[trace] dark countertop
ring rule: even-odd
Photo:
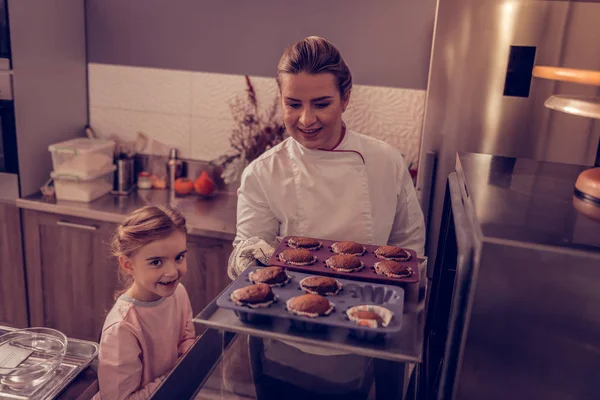
[[[573,205],[573,193],[576,180],[579,174],[590,167],[576,165],[536,161],[528,159],[515,158],[469,153],[459,153],[457,161],[456,171],[464,177],[483,237],[489,240],[507,240],[517,242],[525,242],[550,246],[576,248],[582,250],[600,251],[600,225],[578,212]]]
[[[208,199],[202,199],[197,196],[178,197],[170,198],[169,190],[136,190],[128,196],[106,195],[90,203],[55,200],[56,198],[45,198],[40,193],[17,200],[16,205],[21,208],[116,223],[121,223],[126,215],[138,208],[148,205],[169,204],[178,208],[186,218],[189,234],[210,237],[227,240],[233,240],[236,232],[236,217],[237,197],[235,193],[225,192],[218,192],[216,196]]]

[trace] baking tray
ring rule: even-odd
[[[319,249],[310,251],[317,257],[317,261],[313,265],[303,266],[289,265],[279,260],[279,254],[285,250],[290,248],[287,243],[289,238],[294,236],[285,236],[275,250],[269,261],[270,264],[283,267],[290,270],[309,273],[315,275],[323,275],[345,279],[349,279],[386,284],[413,283],[419,282],[418,261],[416,251],[409,249],[403,249],[411,253],[411,258],[407,261],[399,262],[413,270],[413,274],[405,278],[393,278],[376,274],[374,270],[374,264],[382,259],[377,258],[373,253],[380,245],[367,245],[363,244],[366,250],[365,254],[358,256],[365,265],[363,269],[359,271],[346,273],[334,271],[325,265],[325,261],[334,254],[330,246],[338,241],[318,239],[324,245]]]
[[[53,399],[73,381],[79,373],[89,366],[96,356],[98,352],[99,347],[97,343],[75,339],[68,338],[67,350],[62,362],[53,372],[54,376],[47,382],[31,388],[18,391],[12,390],[0,384],[0,399],[23,400],[46,400]],[[0,326],[0,335],[15,330],[15,328]]]
[[[268,323],[262,324],[253,324],[242,322],[231,309],[224,309],[216,305],[217,296],[199,313],[193,319],[196,324],[226,333],[232,332],[254,336],[266,339],[292,342],[303,345],[316,346],[373,358],[379,358],[397,362],[421,363],[423,359],[423,348],[425,316],[425,299],[428,286],[425,272],[427,268],[427,257],[419,257],[420,282],[416,285],[410,284],[405,287],[405,297],[403,307],[402,328],[398,333],[388,336],[383,340],[366,341],[358,339],[349,334],[347,329],[331,327],[323,331],[310,332],[293,329],[288,320],[280,319],[270,319]]]
[[[265,322],[270,318],[281,318],[289,320],[292,326],[297,329],[313,331],[333,327],[348,329],[349,333],[357,337],[367,339],[375,339],[401,330],[404,298],[404,291],[401,287],[337,279],[344,286],[337,296],[327,296],[328,300],[336,306],[331,315],[312,318],[294,314],[286,310],[286,300],[306,293],[299,286],[299,282],[306,277],[315,275],[295,272],[286,271],[291,280],[285,286],[271,288],[277,297],[277,301],[269,307],[255,309],[244,306],[239,306],[231,300],[231,294],[235,290],[252,284],[247,276],[251,272],[261,268],[255,267],[247,268],[218,298],[216,303],[220,307],[234,310],[239,319],[245,322]],[[370,328],[358,325],[346,317],[346,310],[354,306],[366,304],[371,305],[380,305],[393,312],[393,317],[387,327]]]

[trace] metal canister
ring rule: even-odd
[[[122,158],[117,160],[117,167],[114,185],[114,191],[121,193],[128,193],[131,189],[134,183],[134,162],[133,158]]]

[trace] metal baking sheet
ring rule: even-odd
[[[331,349],[354,354],[400,362],[422,362],[425,316],[425,295],[427,291],[427,280],[425,272],[427,268],[427,257],[419,257],[419,271],[420,281],[418,285],[406,285],[405,290],[405,297],[403,309],[402,328],[398,333],[388,336],[386,340],[376,341],[370,341],[360,340],[348,334],[348,329],[331,327],[326,330],[312,332],[293,329],[288,321],[281,319],[270,319],[268,323],[260,324],[248,324],[241,321],[235,314],[233,310],[225,309],[218,307],[214,299],[207,307],[194,317],[194,322],[207,327],[229,332],[237,332],[267,339],[286,341]]]
[[[293,314],[286,309],[286,300],[306,293],[298,286],[301,280],[314,274],[286,271],[291,281],[282,287],[272,287],[273,291],[277,297],[277,301],[267,308],[251,308],[235,304],[231,299],[232,292],[238,289],[252,284],[248,277],[248,273],[261,269],[256,266],[245,270],[216,300],[219,307],[235,310],[243,320],[252,321],[247,317],[255,315],[276,318],[281,318],[293,321],[293,326],[303,329],[311,329],[315,326],[346,328],[354,334],[364,333],[368,335],[367,339],[373,337],[372,333],[387,334],[401,331],[404,297],[404,289],[394,286],[353,281],[342,279],[337,279],[342,285],[342,289],[336,296],[327,296],[328,300],[336,307],[330,315],[313,318]],[[373,328],[358,325],[346,317],[346,310],[357,305],[379,305],[391,311],[393,316],[388,326]]]
[[[46,400],[53,399],[73,381],[77,376],[81,372],[90,365],[98,353],[99,347],[97,343],[75,339],[68,338],[67,352],[61,364],[57,367],[49,381],[32,388],[20,391],[12,390],[0,384],[0,399],[23,400]],[[0,326],[0,335],[15,330],[14,328],[4,326]]]
[[[419,282],[418,264],[418,260],[416,252],[410,249],[403,249],[411,253],[411,258],[407,261],[399,261],[404,265],[411,268],[414,272],[411,276],[404,278],[392,278],[374,273],[374,264],[382,259],[377,258],[373,253],[380,245],[369,245],[363,244],[366,250],[364,255],[358,256],[365,265],[363,269],[359,271],[346,273],[334,271],[325,265],[325,261],[334,254],[330,246],[338,241],[318,239],[324,245],[319,249],[310,251],[317,257],[317,261],[313,265],[301,266],[289,265],[279,260],[279,254],[289,248],[287,239],[293,236],[285,236],[275,250],[269,261],[270,264],[283,267],[290,270],[319,275],[329,276],[339,278],[386,284],[415,283]]]

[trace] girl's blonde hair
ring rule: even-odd
[[[277,69],[277,83],[281,91],[280,75],[283,73],[298,74],[302,72],[310,74],[329,73],[333,74],[336,79],[336,83],[342,100],[346,100],[350,93],[352,86],[352,76],[348,67],[337,48],[324,38],[316,36],[310,36],[287,47],[280,60]]]
[[[177,210],[168,206],[147,206],[136,210],[129,214],[123,224],[119,225],[111,243],[111,250],[113,255],[117,257],[123,256],[130,257],[134,256],[141,248],[157,240],[163,239],[169,236],[176,231],[187,233],[186,225],[186,221],[182,214]],[[118,272],[120,285],[121,289],[114,294],[116,299],[129,288],[133,282],[132,277],[124,272],[120,266]]]

